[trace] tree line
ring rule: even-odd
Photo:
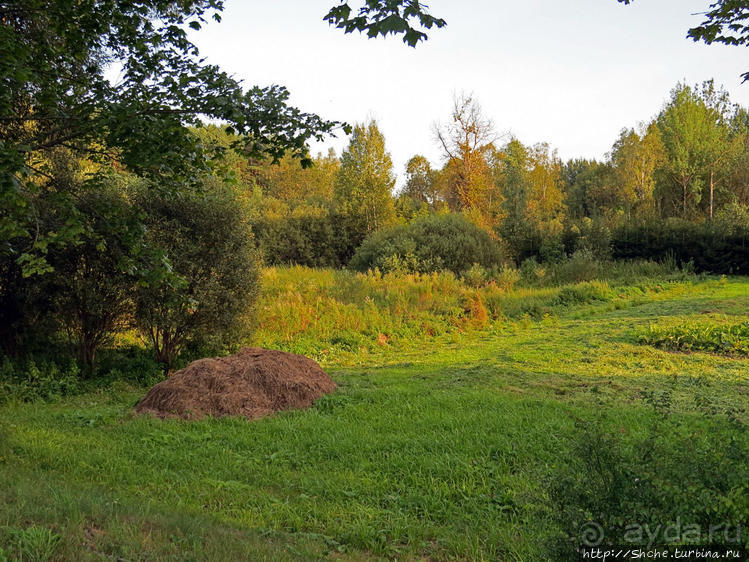
[[[412,157],[406,165],[403,189],[394,194],[394,170],[382,135],[375,122],[356,125],[349,144],[339,159],[335,154],[318,155],[315,167],[306,171],[287,158],[277,167],[258,161],[251,183],[256,211],[253,223],[258,240],[269,262],[338,266],[347,264],[358,246],[371,232],[433,214],[460,213],[491,235],[503,249],[505,257],[519,263],[525,259],[556,260],[583,248],[601,257],[610,257],[616,233],[664,225],[668,228],[717,229],[726,234],[749,227],[749,111],[731,102],[727,92],[710,81],[695,85],[677,84],[661,111],[652,119],[622,131],[603,160],[574,159],[564,162],[547,143],[525,144],[515,137],[498,142],[499,135],[474,98],[458,96],[446,124],[435,127],[435,136],[444,156],[439,167],[420,154]]]

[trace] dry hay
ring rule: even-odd
[[[208,416],[214,417],[233,416],[251,419],[265,416],[280,410],[308,408],[320,397],[335,390],[336,385],[315,361],[306,357],[279,351],[256,348],[243,348],[237,354],[226,357],[199,359],[152,388],[136,407],[136,413],[151,414],[161,418],[174,417],[196,419]]]

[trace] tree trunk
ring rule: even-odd
[[[709,217],[711,221],[713,219],[714,199],[714,173],[711,169],[710,176],[709,201]]]
[[[682,183],[683,193],[683,218],[686,219],[687,215],[687,185],[685,182],[683,185]]]

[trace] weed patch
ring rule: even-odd
[[[727,323],[718,323],[707,321],[691,321],[672,326],[651,325],[644,333],[637,334],[639,343],[667,350],[684,352],[699,351],[745,357],[749,357],[749,321],[735,324]]]

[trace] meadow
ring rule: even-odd
[[[474,270],[460,279],[450,274],[380,274],[288,267],[264,269],[256,332],[247,343],[305,354],[319,361],[340,387],[309,410],[284,412],[261,420],[221,419],[192,422],[135,417],[131,410],[147,388],[122,381],[49,401],[10,399],[0,407],[0,559],[21,560],[576,560],[575,549],[593,528],[607,544],[633,541],[632,528],[654,529],[674,521],[701,534],[677,537],[676,542],[747,544],[749,536],[735,538],[729,533],[749,519],[749,357],[746,328],[749,317],[749,278],[697,275],[656,264],[618,264],[601,267],[593,263],[518,272]],[[708,526],[721,525],[721,534],[707,537]]]

